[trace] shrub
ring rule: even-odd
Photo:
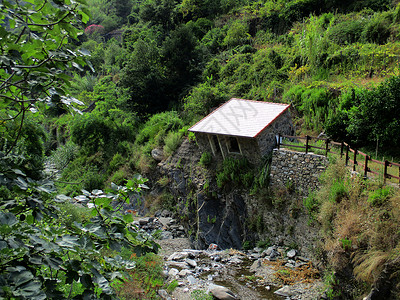
[[[182,133],[180,132],[171,132],[165,137],[164,142],[165,144],[164,149],[164,153],[169,156],[170,154],[171,156],[181,143],[182,137]]]
[[[380,206],[385,203],[390,196],[391,194],[391,189],[388,187],[383,187],[385,188],[380,188],[374,191],[369,192],[368,202],[372,205],[375,206]]]
[[[248,27],[247,22],[246,22],[242,20],[237,20],[232,24],[228,25],[228,30],[225,37],[223,41],[223,45],[229,47],[234,47],[240,45],[246,44],[250,42],[250,36],[248,32]]]
[[[349,20],[340,22],[332,27],[328,33],[328,38],[334,42],[340,45],[350,44],[352,43],[359,42],[361,39],[362,33],[366,23],[365,19],[361,19],[359,20]]]
[[[390,28],[393,16],[392,16],[391,12],[385,12],[381,13],[374,15],[365,27],[362,33],[363,40],[366,42],[380,44],[385,44],[389,37],[391,32],[391,28]]]
[[[114,173],[111,178],[110,181],[118,185],[123,185],[128,178],[129,175],[124,167],[121,168],[115,172]]]
[[[208,152],[204,152],[201,157],[199,163],[204,166],[205,166],[205,167],[210,165],[213,159],[213,158],[212,154]]]
[[[222,165],[218,172],[217,171],[216,178],[218,187],[222,188],[226,183],[230,182],[235,185],[249,187],[253,182],[253,176],[249,176],[248,174],[251,170],[251,167],[247,159],[244,158],[240,159],[236,159],[229,157],[224,160]]]
[[[71,141],[67,143],[66,144],[59,147],[52,153],[49,159],[52,164],[54,164],[55,168],[58,170],[63,170],[68,164],[70,162],[74,159],[78,151],[78,146],[72,142]]]
[[[333,202],[340,202],[342,199],[343,198],[347,196],[348,194],[347,188],[343,179],[337,179],[339,180],[334,180],[331,186],[330,195],[330,196],[329,200]]]
[[[180,129],[184,125],[177,112],[175,111],[169,111],[153,115],[143,126],[136,138],[136,143],[143,145],[148,142],[153,143],[157,135],[172,130],[172,131]]]
[[[315,193],[311,192],[310,192],[306,198],[304,198],[303,203],[310,217],[310,220],[314,220],[319,209],[319,203],[320,205],[318,198],[317,198]]]
[[[117,153],[116,153],[111,160],[109,164],[109,170],[113,171],[117,169],[123,165],[124,165],[125,161],[125,159],[121,154]]]

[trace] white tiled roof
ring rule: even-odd
[[[268,126],[291,105],[285,104],[246,100],[242,99],[233,98],[215,110],[189,129],[189,131],[216,134],[244,137],[255,137]]]

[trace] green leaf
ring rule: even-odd
[[[61,238],[57,238],[56,242],[60,247],[73,248],[78,247],[80,246],[79,241],[79,237],[76,236],[66,235]]]
[[[10,213],[6,213],[0,212],[0,223],[1,225],[5,225],[12,226],[19,222],[18,221],[14,214]]]
[[[45,257],[44,260],[44,264],[55,270],[59,270],[63,262],[63,260],[61,258],[57,257]]]
[[[133,218],[132,214],[125,214],[123,217],[124,221],[127,223],[131,223],[133,222]]]
[[[80,281],[83,286],[88,289],[90,289],[94,287],[92,279],[90,275],[88,274],[84,274],[80,277]]]

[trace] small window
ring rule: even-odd
[[[214,156],[220,154],[221,152],[221,151],[218,139],[216,135],[208,135],[209,142]]]
[[[241,153],[239,145],[237,138],[233,137],[229,137],[228,142],[228,149],[229,153]]]

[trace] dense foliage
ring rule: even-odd
[[[290,103],[298,134],[324,132],[332,138],[399,157],[399,100],[400,6],[389,0],[348,1],[284,0],[220,0],[216,1],[180,0],[87,0],[87,5],[81,0],[29,0],[22,3],[15,1],[2,1],[0,5],[0,198],[2,207],[0,218],[2,264],[0,282],[5,288],[1,296],[23,298],[105,296],[115,293],[109,285],[125,262],[114,255],[117,238],[130,249],[155,250],[156,246],[136,233],[135,228],[125,227],[126,218],[116,212],[110,201],[117,197],[98,192],[85,194],[93,201],[92,217],[82,218],[82,226],[70,221],[61,209],[72,200],[64,196],[62,205],[55,202],[51,184],[44,180],[44,162],[51,162],[59,171],[56,189],[72,197],[80,195],[82,191],[128,184],[132,190],[144,182],[128,180],[138,173],[150,175],[156,163],[151,154],[155,148],[163,150],[164,157],[172,154],[179,145],[189,126],[231,97]],[[267,177],[263,172],[256,183],[252,172],[239,173],[237,169],[247,166],[227,161],[220,169],[218,181],[221,188],[228,180],[257,189],[264,187]],[[336,182],[338,191],[345,189],[343,182]],[[315,206],[309,198],[308,206],[315,210]],[[116,192],[126,196],[125,189]]]

